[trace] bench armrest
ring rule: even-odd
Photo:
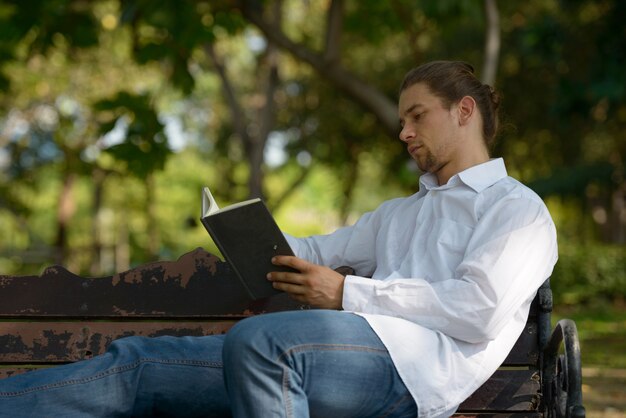
[[[544,404],[546,408],[548,417],[555,418],[585,418],[585,411],[582,401],[582,380],[580,347],[576,325],[571,319],[561,319],[556,325],[543,351],[543,382]],[[563,349],[563,354],[560,353],[561,345]]]

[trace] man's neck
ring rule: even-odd
[[[471,167],[487,162],[490,158],[487,149],[483,146],[473,148],[460,153],[455,159],[442,166],[435,173],[439,186],[447,184],[451,177]]]

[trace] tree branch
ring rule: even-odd
[[[271,212],[276,211],[299,187],[306,179],[311,172],[311,165],[307,166],[308,167],[303,167],[297,178],[291,183],[279,197],[272,201],[268,202],[268,206]]]
[[[340,63],[341,53],[341,38],[343,27],[343,16],[344,4],[343,0],[332,0],[327,16],[326,41],[324,56],[325,63],[332,65],[337,65]]]
[[[232,115],[234,128],[242,141],[246,143],[247,132],[246,131],[243,111],[236,98],[234,89],[227,74],[223,64],[217,55],[212,44],[210,43],[205,43],[203,47],[207,56],[211,59],[216,70],[222,82],[222,86],[226,100]]]
[[[296,58],[309,64],[323,77],[336,87],[344,92],[349,96],[376,115],[389,135],[393,137],[397,136],[398,128],[396,104],[375,88],[361,81],[353,74],[346,71],[337,63],[328,63],[323,56],[310,50],[306,47],[291,41],[279,28],[264,20],[260,13],[246,1],[240,1],[241,13],[264,34],[269,41],[273,42],[279,47],[289,52]]]

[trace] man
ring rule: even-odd
[[[299,273],[273,272],[267,279],[299,301],[322,309],[261,315],[241,321],[224,337],[142,339],[134,337],[115,341],[107,354],[87,361],[0,381],[0,414],[69,416],[92,415],[227,415],[230,408],[234,417],[377,417],[446,417],[492,374],[507,355],[523,329],[534,293],[551,272],[557,257],[555,228],[545,205],[534,193],[507,175],[502,159],[490,160],[488,151],[497,131],[498,98],[493,90],[476,79],[471,66],[458,62],[437,61],[420,66],[408,73],[401,87],[399,103],[400,137],[422,172],[418,194],[388,201],[353,225],[327,235],[299,239],[287,236],[298,257],[275,257],[274,264],[294,267]],[[353,266],[355,274],[344,277],[332,269],[343,264]]]

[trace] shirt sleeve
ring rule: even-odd
[[[303,238],[297,238],[285,233],[288,242],[297,256],[314,263],[334,268],[341,266],[351,266],[358,275],[367,277],[371,276],[376,268],[376,238],[383,219],[387,219],[403,198],[386,201],[374,211],[363,214],[354,225],[340,228],[328,235],[320,235]]]
[[[427,279],[421,278],[397,278],[381,280],[372,280],[356,276],[347,276],[344,286],[343,309],[351,311],[400,317],[460,340],[475,343],[494,339],[520,308],[531,301],[539,287],[551,273],[557,257],[556,231],[548,212],[542,202],[520,197],[506,198],[489,208],[476,225],[462,260],[455,270],[453,277]]]

